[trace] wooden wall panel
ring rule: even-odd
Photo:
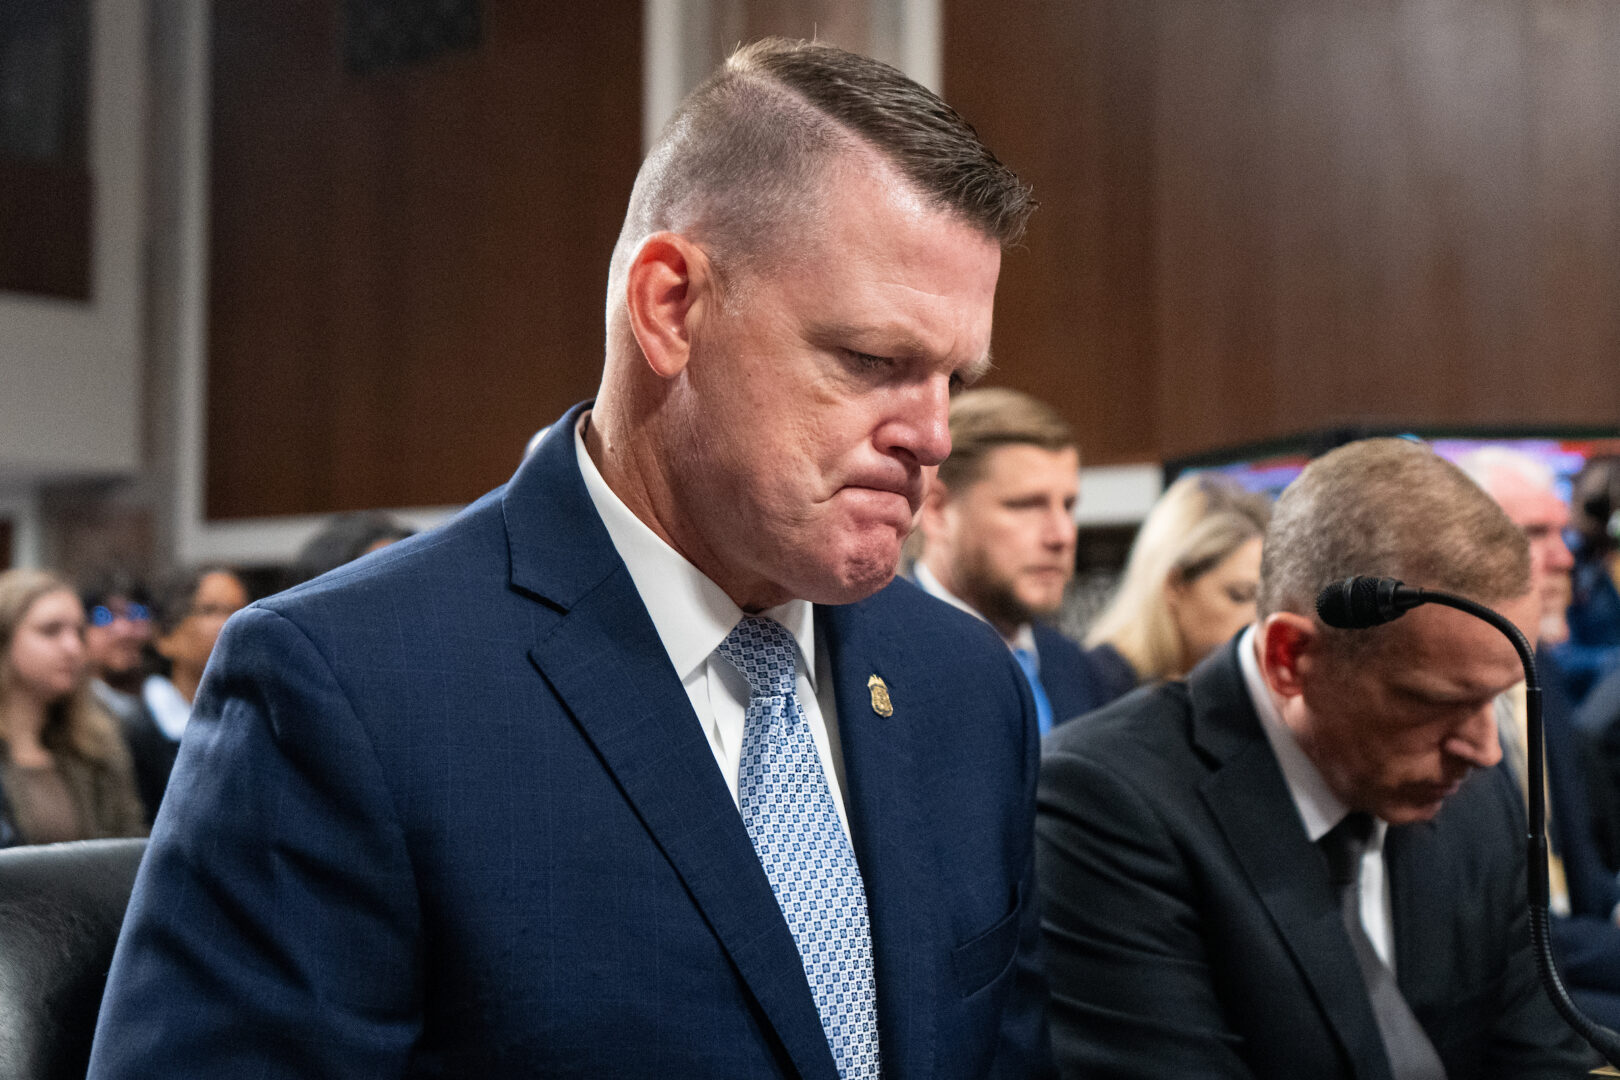
[[[975,0],[947,0],[944,6],[944,95],[976,128],[1001,158],[1033,186],[1040,204],[1023,247],[1006,254],[997,302],[993,380],[1045,397],[1077,424],[1088,463],[1146,459],[1157,451],[1153,273],[1152,102],[1156,28],[1151,5],[1135,0],[1100,3],[980,3]]]
[[[640,0],[610,0],[588,5],[534,5],[521,0],[481,0],[481,45],[418,64],[355,75],[344,70],[339,0],[215,0],[206,498],[208,518],[461,503],[507,478],[531,433],[596,388],[602,356],[602,310],[608,259],[640,156]]]
[[[946,3],[946,95],[976,122],[1000,155],[1034,181],[1042,203],[1026,253],[1009,257],[999,300],[997,346],[1005,381],[1047,395],[1079,423],[1088,461],[1150,460],[1342,423],[1610,425],[1620,422],[1620,110],[1620,6],[1600,0],[1390,0],[1326,3],[1151,0],[1062,4],[1009,0],[990,18],[970,0]]]

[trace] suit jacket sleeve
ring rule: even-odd
[[[231,620],[213,658],[138,880],[110,974],[90,1068],[94,1078],[253,1076],[257,1078],[385,1077],[401,1073],[419,1028],[418,897],[400,826],[372,744],[324,658],[299,628],[273,611],[252,607]]]
[[[1063,1077],[1157,1079],[1165,1077],[1252,1078],[1253,1074],[1236,1052],[1240,1039],[1224,1018],[1205,949],[1195,888],[1165,827],[1146,800],[1113,769],[1076,753],[1056,752],[1043,761],[1037,808],[1036,856],[1043,897],[1044,938],[1052,997],[1050,1016],[1054,1054]]]

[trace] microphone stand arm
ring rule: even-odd
[[[1525,671],[1528,745],[1527,809],[1528,813],[1528,894],[1532,943],[1541,979],[1554,1006],[1573,1029],[1612,1065],[1620,1069],[1620,1034],[1587,1018],[1572,1002],[1553,961],[1550,938],[1549,846],[1546,827],[1544,736],[1542,692],[1532,647],[1518,627],[1493,609],[1461,596],[1435,590],[1413,589],[1425,602],[1454,608],[1490,623],[1513,642]]]

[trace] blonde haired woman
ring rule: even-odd
[[[43,571],[13,570],[0,574],[0,846],[145,834],[143,811],[135,792],[128,753],[112,719],[95,704],[87,685],[83,634],[86,614],[74,589],[65,580]]]
[[[1143,683],[1181,676],[1255,617],[1262,538],[1271,513],[1269,500],[1207,473],[1184,476],[1171,485],[1150,510],[1133,544],[1120,585],[1109,604],[1094,623],[1086,639],[1095,668],[1108,684],[1110,698]]]

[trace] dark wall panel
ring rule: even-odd
[[[1408,0],[1321,4],[1129,0],[1059,4],[1012,0],[989,15],[970,0],[946,0],[946,94],[976,122],[999,153],[1033,180],[1042,203],[1026,253],[1008,258],[998,313],[997,347],[1007,382],[1047,394],[1080,424],[1089,461],[1145,460],[1346,422],[1613,424],[1620,420],[1620,111],[1620,7],[1602,0]]]
[[[610,0],[588,5],[539,5],[520,0],[481,0],[478,43],[417,62],[353,74],[344,63],[343,5],[335,0],[215,0],[206,513],[211,518],[462,503],[507,478],[532,432],[596,388],[602,356],[602,311],[608,258],[640,157],[641,7],[639,0]]]
[[[1152,457],[1158,446],[1154,342],[1152,128],[1155,22],[1151,5],[1138,0],[1109,3],[981,3],[974,0],[945,0],[944,94],[1007,164],[1033,185],[1040,204],[1023,247],[1006,254],[997,302],[993,380],[1045,397],[1079,425],[1088,462]]]

